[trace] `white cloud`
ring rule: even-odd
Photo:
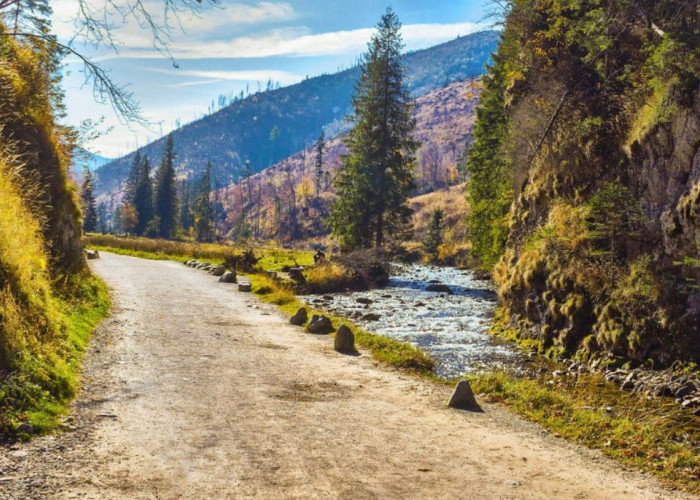
[[[236,81],[240,82],[251,81],[266,81],[270,79],[283,85],[295,83],[303,79],[303,77],[289,72],[277,70],[244,70],[238,71],[216,70],[163,70],[152,67],[149,71],[168,75],[194,77],[205,79],[209,82],[220,81]],[[188,83],[176,85],[182,86],[186,86]],[[195,84],[193,81],[188,84]]]
[[[230,36],[231,31],[248,30],[252,27],[292,21],[298,17],[292,5],[288,2],[261,1],[253,5],[238,3],[228,3],[203,9],[197,13],[189,11],[171,12],[166,22],[171,28],[168,37],[173,41],[185,39],[184,45],[195,40],[201,41],[217,37],[222,30]],[[113,33],[117,47],[128,50],[143,49],[155,52],[155,57],[163,57],[154,50],[152,30],[144,23],[143,15],[134,16],[124,7],[131,3],[124,0],[115,0],[116,5],[122,8],[121,13],[110,7],[95,7],[86,2],[97,18],[106,11],[109,23],[114,27]],[[76,0],[53,0],[52,5],[53,13],[53,31],[60,39],[65,41],[72,38],[76,29],[76,20],[79,13]],[[141,2],[155,23],[162,26],[166,24],[162,0],[150,0]]]
[[[309,34],[307,28],[286,28],[266,32],[258,36],[237,37],[230,40],[188,41],[176,41],[169,46],[174,59],[211,59],[260,58],[276,56],[301,57],[344,55],[351,55],[363,53],[375,29],[370,28],[314,34]],[[466,22],[449,24],[422,24],[404,25],[402,32],[408,50],[419,49],[484,29],[482,24]],[[140,50],[126,50],[122,53],[102,56],[97,60],[106,60],[116,58],[126,58],[141,59],[162,58],[161,54],[153,50],[142,50],[146,47],[132,47]]]

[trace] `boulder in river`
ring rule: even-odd
[[[433,292],[445,293],[450,294],[450,295],[455,293],[450,289],[450,287],[444,284],[430,284],[426,289],[426,291]]]
[[[321,315],[313,315],[306,328],[309,333],[316,334],[328,334],[334,330],[331,321],[328,317]]]
[[[341,325],[338,329],[335,336],[334,343],[334,348],[337,352],[349,354],[355,353],[356,351],[354,343],[354,335],[350,329],[345,325]]]
[[[290,319],[290,324],[298,326],[302,326],[306,323],[308,319],[308,315],[306,309],[302,306]]]
[[[458,383],[448,403],[448,407],[459,409],[474,411],[482,411],[477,402],[468,381],[464,380],[458,381]]]
[[[356,301],[357,303],[367,305],[372,304],[372,300],[368,298],[364,297],[360,297],[356,299]]]
[[[368,321],[378,321],[381,317],[379,314],[375,313],[369,313],[362,316],[362,318],[363,320]]]
[[[219,282],[226,283],[236,283],[236,275],[235,271],[229,271],[225,273],[220,277]]]

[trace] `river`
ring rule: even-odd
[[[387,286],[377,290],[331,294],[323,297],[313,296],[304,297],[305,301],[332,314],[350,318],[356,324],[371,332],[411,343],[427,351],[436,360],[436,373],[441,377],[456,378],[465,374],[504,369],[512,369],[522,365],[524,357],[518,347],[487,334],[492,323],[497,298],[493,284],[477,278],[474,273],[450,268],[421,265],[401,265],[397,264]],[[431,284],[445,284],[453,293],[426,291]]]

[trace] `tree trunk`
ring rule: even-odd
[[[378,248],[382,247],[383,241],[383,211],[384,210],[380,211],[378,215],[377,226],[376,239],[375,246]]]

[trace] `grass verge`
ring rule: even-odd
[[[213,264],[221,264],[228,257],[234,254],[243,252],[246,248],[238,246],[175,241],[137,237],[121,237],[110,235],[88,235],[82,239],[85,246],[96,250],[154,260],[173,260],[183,262],[190,259],[206,260]],[[286,249],[270,246],[254,248],[256,256],[260,258],[255,268],[262,270],[279,270],[285,266],[309,266],[313,264],[313,251]]]
[[[520,415],[543,426],[554,434],[594,449],[600,449],[604,454],[625,464],[653,474],[675,487],[700,494],[700,419],[683,410],[670,398],[648,398],[644,394],[622,391],[615,385],[606,381],[601,373],[593,373],[562,377],[542,376],[531,380],[511,377],[501,372],[470,378],[473,389],[487,401],[503,403]]]

